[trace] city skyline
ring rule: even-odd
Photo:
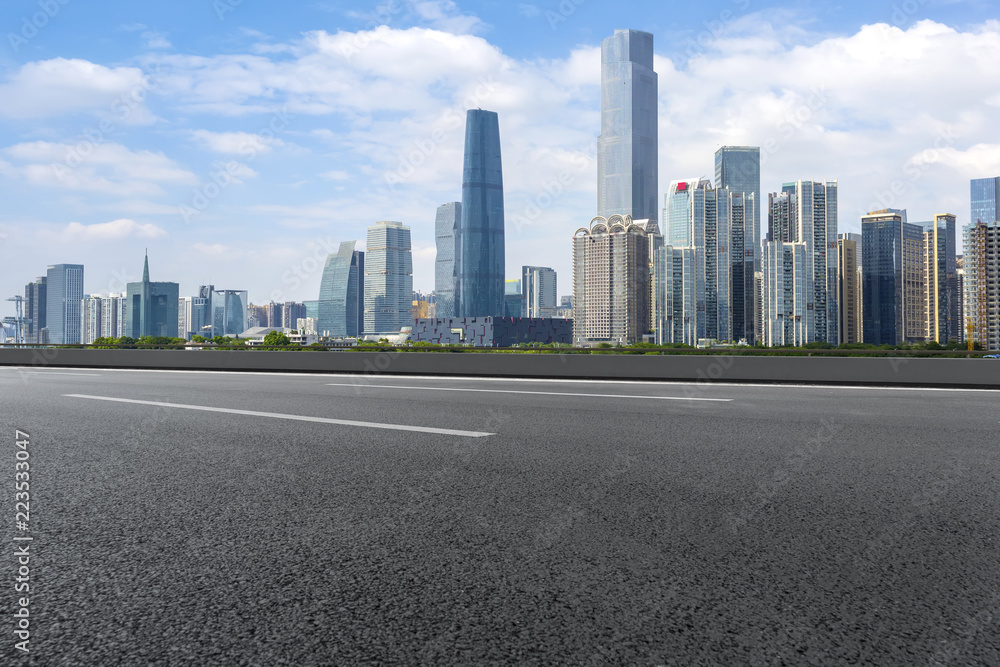
[[[698,44],[699,31],[729,3],[701,9],[681,26],[657,26],[638,16],[598,17],[604,10],[582,6],[551,29],[544,12],[518,19],[555,37],[542,53],[526,51],[510,30],[488,30],[473,18],[487,8],[462,3],[429,20],[408,4],[377,31],[368,19],[328,13],[308,35],[264,35],[263,14],[242,5],[204,32],[231,35],[226,47],[194,43],[166,28],[167,18],[150,14],[146,28],[124,23],[110,28],[106,42],[90,46],[64,38],[69,6],[2,65],[7,87],[17,95],[0,108],[8,120],[0,147],[0,166],[10,206],[0,217],[0,250],[27,263],[23,273],[5,271],[0,287],[13,295],[53,261],[87,264],[85,293],[119,292],[140,277],[129,258],[146,245],[157,255],[158,274],[180,282],[183,295],[212,282],[246,286],[255,302],[316,299],[325,256],[378,220],[397,219],[414,229],[414,288],[427,293],[434,287],[434,213],[439,204],[454,200],[461,171],[462,114],[478,105],[499,111],[504,127],[508,278],[525,265],[550,266],[565,276],[572,274],[566,240],[582,219],[590,219],[597,199],[596,137],[600,126],[600,41],[619,28],[646,30],[655,36],[654,69],[659,74],[659,198],[671,181],[698,173],[713,177],[712,153],[723,145],[762,146],[761,189],[768,193],[792,178],[840,179],[842,232],[859,231],[861,213],[887,207],[908,208],[915,220],[955,211],[959,228],[969,223],[968,179],[998,174],[996,104],[966,83],[982,66],[976,51],[998,42],[1000,33],[965,7],[944,14],[928,7],[899,21],[868,9],[816,33],[804,14],[766,18],[764,8],[739,15]],[[425,75],[405,86],[411,97],[402,107],[363,96],[368,108],[340,108],[318,89],[326,110],[310,109],[288,85],[306,58],[319,59],[338,80],[388,85],[407,76],[398,56],[410,56]],[[237,95],[225,87],[214,100],[173,88],[181,82],[204,85],[228,63],[241,67],[246,83],[259,85],[264,67],[279,66],[273,101],[259,89]],[[915,76],[929,93],[920,118],[870,107],[862,94],[876,84],[906,85]],[[893,72],[893,82],[876,70],[899,66],[890,58],[859,65],[846,56],[850,48],[869,50],[888,42],[918,65]],[[828,63],[821,76],[799,81],[795,74],[823,53]],[[726,85],[743,95],[738,104],[717,104]],[[779,20],[799,31],[778,39],[772,29]],[[947,77],[947,65],[958,62],[968,76]],[[185,54],[206,59],[198,72],[185,63]],[[458,68],[448,56],[458,50],[470,57]],[[949,105],[931,101],[938,89]],[[950,54],[944,63],[934,51],[944,48]],[[752,47],[752,36],[772,48]]]

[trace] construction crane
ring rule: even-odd
[[[16,311],[14,326],[14,341],[16,345],[24,345],[24,340],[23,333],[24,321],[23,306],[24,296],[17,295],[6,300],[15,303]]]

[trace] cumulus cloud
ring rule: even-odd
[[[27,63],[7,78],[0,86],[0,115],[10,118],[46,118],[79,111],[102,111],[111,116],[115,102],[133,91],[149,89],[149,84],[143,72],[136,67],[107,67],[80,59],[55,58],[50,60]]]
[[[241,155],[248,157],[269,152],[274,147],[284,146],[286,142],[275,137],[258,133],[236,132],[212,132],[205,130],[198,130],[191,132],[194,139],[201,145],[211,151],[224,154]]]

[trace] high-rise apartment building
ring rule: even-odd
[[[102,313],[102,301],[100,295],[85,295],[81,305],[81,343],[86,344],[91,344],[97,339],[101,337],[101,329],[103,320]]]
[[[459,251],[459,238],[462,216],[462,202],[451,202],[442,205],[437,210],[435,224],[436,250],[435,275],[436,316],[442,318],[455,316],[455,300],[457,284],[456,265],[456,258]]]
[[[924,228],[925,300],[924,310],[926,315],[925,334],[926,340],[946,344],[950,341],[960,341],[962,328],[961,313],[961,294],[959,290],[957,266],[956,219],[954,214],[937,214],[934,221]]]
[[[128,283],[126,294],[126,319],[125,336],[137,339],[144,336],[165,337],[178,337],[179,284],[167,282],[150,282],[148,256],[145,256],[142,281],[137,283]]]
[[[412,325],[412,264],[410,228],[399,222],[382,221],[368,228],[366,253],[363,270],[364,333],[372,334],[387,333],[398,333],[402,327]],[[500,287],[500,305],[502,314],[502,273]]]
[[[843,233],[838,237],[838,299],[840,307],[840,342],[850,344],[862,342],[862,298],[859,247],[861,243],[859,234]]]
[[[695,248],[664,245],[657,252],[654,272],[656,285],[654,310],[656,314],[654,325],[656,344],[684,344],[695,345],[698,341],[697,281],[696,276]]]
[[[768,346],[801,346],[814,341],[814,336],[810,328],[812,321],[808,299],[814,282],[810,272],[810,244],[803,242],[771,241],[765,244],[762,277],[763,305],[762,342]]]
[[[988,350],[1000,350],[1000,221],[986,222],[976,221],[965,228],[964,238],[963,265],[965,272],[965,304],[966,316],[971,325],[973,341]]]
[[[67,264],[60,264],[47,267],[46,286],[46,325],[50,344],[77,344],[81,342],[81,306],[83,298],[84,269],[83,265]]]
[[[317,328],[320,335],[334,338],[357,337],[364,331],[365,300],[364,296],[365,274],[365,253],[355,250],[356,241],[341,242],[338,254],[331,254],[327,258],[320,286]]]
[[[279,326],[287,329],[294,330],[298,319],[307,317],[308,313],[305,303],[289,301],[281,304],[281,316],[280,320],[283,324]]]
[[[809,278],[803,285],[805,291],[805,310],[802,314],[801,329],[805,342],[826,342],[835,345],[840,343],[840,319],[838,273],[838,181],[819,182],[798,181],[784,184],[781,193],[770,193],[769,198],[769,222],[768,243],[806,243],[805,275]],[[764,253],[774,258],[787,257],[788,250],[770,252],[765,245]]]
[[[651,317],[649,261],[649,233],[660,233],[655,220],[634,221],[628,216],[615,215],[608,219],[599,216],[593,219],[588,227],[578,229],[573,238],[574,284],[574,344],[606,342],[618,344],[640,342],[651,329]]]
[[[46,325],[47,291],[47,276],[37,277],[35,281],[26,285],[24,299],[24,341],[29,344],[43,344],[48,342]]]
[[[504,310],[505,247],[503,184],[499,124],[496,112],[475,109],[467,111],[467,118],[461,211],[461,223],[458,235],[458,255],[456,259],[457,290],[455,309],[457,317],[501,316]]]
[[[558,306],[557,299],[557,274],[553,269],[546,267],[522,266],[522,276],[520,281],[520,293],[524,301],[524,317],[535,318],[543,318],[554,317]]]
[[[649,33],[631,30],[616,30],[613,35],[602,41],[601,134],[598,143],[598,216],[608,219],[615,215],[626,215],[636,220],[657,218],[658,181],[658,80],[653,68],[653,36]]]
[[[757,225],[754,219],[755,202],[753,194],[735,193],[727,189],[713,189],[709,180],[694,179],[671,183],[663,215],[668,230],[665,247],[654,255],[664,272],[654,271],[654,327],[675,325],[687,317],[678,310],[685,302],[677,298],[668,299],[671,265],[679,261],[692,261],[694,282],[691,287],[697,315],[686,330],[689,334],[685,340],[676,340],[675,332],[656,337],[665,342],[682,342],[693,345],[706,341],[745,341],[751,344],[756,340],[756,305],[754,274],[755,249],[753,239]],[[657,312],[661,305],[674,308],[672,312]],[[685,247],[693,251],[688,254],[676,254]]]
[[[906,341],[923,341],[926,335],[926,289],[923,228],[919,225],[907,223],[905,210],[886,209],[870,213],[862,218],[862,297],[863,339],[865,343],[876,345],[896,345]]]

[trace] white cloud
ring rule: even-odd
[[[9,77],[0,87],[0,115],[11,118],[42,118],[80,111],[103,111],[109,116],[118,111],[113,105],[123,96],[135,91],[146,91],[149,85],[142,70],[132,67],[107,67],[84,60],[58,58],[49,60],[27,63]]]
[[[259,133],[235,132],[224,132],[220,133],[203,130],[192,131],[192,136],[204,147],[213,152],[235,155],[242,155],[249,158],[259,154],[270,152],[273,147],[278,147],[286,145],[284,141],[275,137]]]
[[[0,152],[11,161],[5,169],[7,175],[20,177],[36,185],[63,189],[105,193],[122,196],[162,194],[161,184],[192,185],[198,182],[194,175],[163,154],[149,151],[133,151],[122,145],[114,143],[95,144],[88,142],[73,144],[36,141],[18,144],[4,149]]]
[[[73,242],[102,241],[118,240],[132,237],[153,239],[162,237],[166,235],[166,231],[152,224],[142,224],[130,219],[120,219],[109,222],[86,225],[76,222],[69,223],[61,232],[59,236],[62,241]]]

